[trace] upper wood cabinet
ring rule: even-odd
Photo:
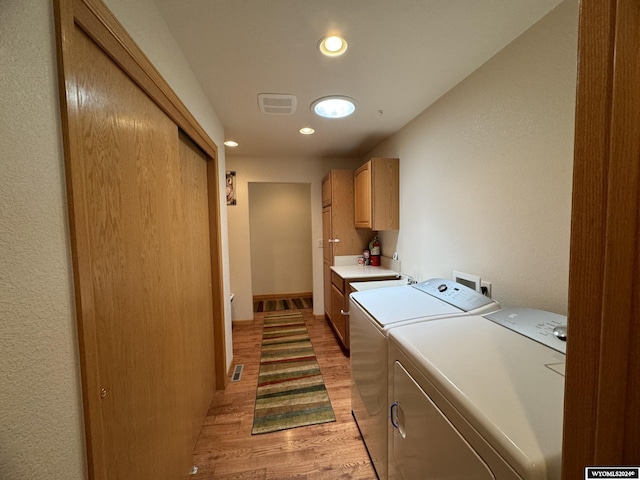
[[[325,207],[332,203],[332,192],[331,171],[323,178],[322,185],[322,206]]]
[[[354,172],[354,219],[356,228],[368,228],[375,231],[384,230],[399,230],[399,158],[372,158]]]

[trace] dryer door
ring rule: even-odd
[[[394,364],[391,414],[393,426],[393,439],[390,446],[389,478],[395,480],[453,479],[480,480],[489,480],[495,478],[488,467],[405,369],[397,360]]]

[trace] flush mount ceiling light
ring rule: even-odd
[[[309,127],[304,127],[300,129],[299,132],[304,135],[310,135],[316,132],[315,131],[313,128]]]
[[[237,147],[238,145],[238,143],[234,141],[230,140],[224,142],[224,145],[230,147]]]
[[[323,97],[313,102],[311,106],[312,110],[319,116],[333,119],[346,117],[354,113],[358,103],[352,98],[344,96],[329,96],[327,97]]]
[[[347,44],[346,40],[342,37],[338,35],[329,35],[331,36],[326,36],[321,39],[318,45],[319,48],[322,53],[327,56],[338,56],[343,54],[347,49]]]

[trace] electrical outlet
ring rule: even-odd
[[[482,280],[481,283],[481,289],[484,295],[490,298],[492,298],[492,283],[487,281]]]

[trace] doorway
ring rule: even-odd
[[[249,206],[249,219],[252,287],[254,297],[269,297],[310,295],[313,290],[311,214],[311,185],[306,183],[266,183],[250,182],[248,186]]]

